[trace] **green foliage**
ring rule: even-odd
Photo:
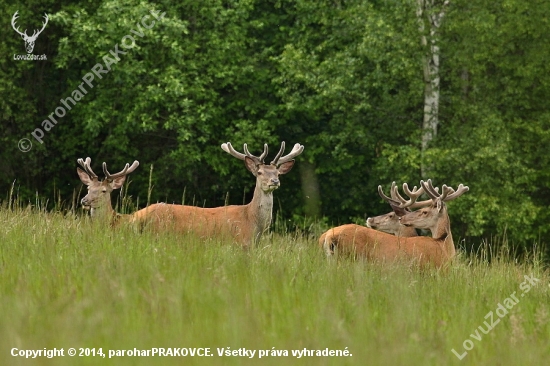
[[[440,136],[429,156],[437,178],[468,184],[472,190],[452,206],[451,215],[462,224],[452,226],[456,229],[461,228],[461,234],[482,237],[489,232],[506,233],[511,238],[528,246],[543,239],[549,228],[546,224],[548,200],[546,175],[549,167],[540,151],[547,138],[548,122],[547,99],[550,91],[549,66],[545,60],[550,56],[550,41],[544,36],[545,16],[550,9],[548,2],[527,3],[519,1],[509,1],[502,3],[490,3],[483,1],[464,1],[454,3],[443,29],[442,41],[446,56],[443,66],[442,79],[444,98],[442,113],[445,117]]]
[[[361,1],[354,1],[343,4],[328,2],[297,2],[295,9],[296,14],[295,31],[290,33],[290,39],[278,59],[280,74],[274,81],[280,85],[278,92],[289,115],[304,122],[292,125],[293,133],[303,137],[306,148],[305,156],[315,164],[320,175],[321,191],[326,192],[323,197],[324,212],[331,215],[332,220],[346,222],[357,216],[372,215],[388,208],[380,204],[372,205],[372,201],[378,202],[375,187],[382,182],[372,169],[377,161],[380,146],[389,143],[397,144],[406,141],[415,125],[411,118],[411,104],[420,99],[421,88],[418,84],[421,70],[415,65],[414,56],[418,49],[415,39],[415,21],[406,17],[407,7],[379,6]],[[388,13],[403,21],[389,22]]]
[[[547,105],[550,94],[550,41],[547,34],[550,3],[542,0],[493,2],[482,0],[450,2],[437,37],[441,62],[440,131],[424,157],[420,152],[423,100],[422,48],[416,14],[417,1],[314,1],[308,0],[268,1],[160,1],[124,0],[80,1],[63,4],[45,0],[33,0],[22,5],[0,2],[5,37],[0,40],[0,50],[5,57],[0,60],[0,192],[8,192],[15,180],[15,191],[21,199],[33,201],[36,194],[49,199],[54,195],[69,203],[81,187],[74,171],[76,158],[90,156],[96,171],[105,160],[113,171],[136,159],[142,162],[127,193],[146,204],[150,166],[154,166],[152,201],[183,202],[205,205],[239,204],[250,199],[254,180],[240,162],[221,151],[220,144],[229,141],[239,148],[246,142],[254,153],[266,142],[274,152],[283,139],[289,145],[299,142],[307,147],[297,161],[306,160],[314,166],[320,188],[323,223],[354,223],[389,210],[375,192],[379,184],[387,187],[394,181],[418,185],[422,159],[430,168],[430,176],[437,185],[469,184],[471,192],[450,205],[453,228],[459,236],[480,239],[505,233],[526,247],[544,240],[550,229],[547,208],[550,203],[550,161],[545,148],[550,142],[550,115]],[[123,55],[101,79],[95,76],[94,86],[46,135],[42,146],[30,136],[99,62],[105,64],[105,58],[126,35],[134,35],[137,44]],[[283,219],[303,217],[307,192],[301,192],[299,169],[285,176],[276,197]],[[37,41],[34,54],[47,54],[48,61],[25,62],[13,60],[11,55],[24,53],[22,39],[11,29],[10,20],[16,9],[21,14],[17,24],[29,29],[40,26],[43,12],[50,14],[50,22]],[[150,28],[138,25],[153,9],[166,14]],[[16,143],[25,136],[35,144],[29,153],[20,153]]]

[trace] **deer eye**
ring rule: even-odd
[[[263,174],[260,170],[259,172],[258,170],[257,175],[262,175]]]

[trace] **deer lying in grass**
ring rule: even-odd
[[[393,182],[390,190],[391,198],[388,197],[384,194],[381,186],[378,187],[379,195],[390,204],[392,211],[386,214],[373,217],[366,220],[366,226],[369,228],[390,234],[403,237],[410,237],[419,235],[414,227],[408,227],[401,224],[399,218],[410,212],[410,208],[415,208],[422,207],[427,204],[431,203],[431,200],[423,202],[417,202],[409,208],[400,208],[399,206],[402,202],[406,202],[399,193],[395,182]],[[319,241],[320,247],[324,247],[325,238],[328,232],[336,233],[343,229],[348,227],[348,225],[343,225],[331,229],[320,236]],[[347,236],[336,236],[336,240],[346,240]],[[423,189],[420,187],[419,195],[423,193]],[[416,187],[412,190],[416,192]],[[338,246],[338,242],[333,245]]]
[[[85,161],[81,158],[77,160],[78,164],[82,166],[83,170],[77,167],[77,173],[81,181],[87,186],[88,192],[86,196],[82,198],[81,203],[85,209],[89,210],[92,217],[98,218],[117,219],[123,215],[118,214],[113,210],[111,202],[111,192],[122,187],[127,175],[131,173],[140,165],[136,159],[131,166],[127,163],[122,171],[114,174],[109,173],[105,162],[103,162],[103,171],[106,178],[100,182],[98,177],[93,171],[90,165],[91,160],[88,156]]]
[[[408,202],[400,194],[396,185],[393,181],[390,191],[391,193],[391,198],[386,196],[383,191],[382,186],[378,186],[378,192],[381,197],[389,203],[393,211],[389,213],[371,218],[366,219],[366,226],[370,228],[398,236],[403,237],[411,237],[418,236],[418,234],[415,227],[403,225],[400,220],[400,218],[413,211],[410,210],[427,206],[433,203],[431,199],[425,201],[413,203],[410,207],[402,208],[399,206]],[[416,185],[413,189],[412,194],[420,196],[424,191],[423,187],[421,187],[417,190]],[[434,186],[435,191],[438,192],[439,188]]]
[[[221,145],[222,149],[234,157],[244,161],[246,167],[256,178],[256,185],[252,201],[246,205],[234,205],[212,208],[204,208],[192,206],[158,203],[134,213],[134,221],[144,224],[152,225],[156,230],[164,230],[169,229],[185,233],[190,232],[203,238],[218,237],[227,237],[245,246],[258,242],[263,233],[269,229],[272,220],[273,198],[273,191],[280,187],[279,175],[288,173],[295,163],[294,158],[302,153],[304,146],[296,143],[289,155],[283,156],[285,145],[283,141],[279,152],[270,164],[265,164],[264,160],[268,152],[268,147],[265,143],[263,153],[258,157],[251,154],[244,143],[244,154],[235,151],[230,142]]]
[[[378,194],[391,205],[392,211],[386,214],[367,218],[366,222],[366,226],[370,228],[398,236],[403,237],[411,237],[419,235],[414,227],[408,227],[400,223],[400,218],[411,212],[411,209],[422,207],[430,203],[428,201],[416,202],[409,207],[401,209],[400,204],[407,202],[399,193],[395,182],[393,182],[390,191],[391,198],[385,195],[381,186],[378,186]],[[423,194],[423,187],[417,190],[415,186],[412,191],[419,195]]]
[[[363,257],[372,261],[393,261],[400,258],[411,260],[422,266],[429,265],[440,267],[450,262],[456,253],[450,227],[450,223],[446,203],[457,198],[469,190],[469,188],[460,184],[456,191],[443,184],[441,195],[433,186],[431,180],[426,181],[420,181],[421,187],[430,199],[430,205],[401,217],[401,224],[421,229],[429,229],[432,234],[432,238],[423,236],[409,237],[397,237],[358,225],[345,225],[329,230],[326,234],[323,246],[327,256],[333,256],[335,248],[340,253]],[[401,209],[412,207],[420,195],[420,190],[410,191],[406,182],[403,187],[410,200],[398,204]]]

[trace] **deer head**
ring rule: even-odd
[[[382,186],[378,186],[379,195],[390,204],[392,211],[386,214],[368,218],[366,222],[366,226],[373,229],[400,236],[412,236],[417,233],[412,229],[408,229],[400,223],[400,218],[411,212],[409,207],[404,208],[402,207],[407,201],[399,194],[397,185],[393,181],[390,190],[391,198],[385,195],[383,191]],[[426,201],[416,202],[410,206],[413,208],[423,207],[432,203],[431,199]],[[412,196],[418,198],[424,191],[422,187],[418,190],[415,186],[411,194]]]
[[[304,146],[299,144],[295,144],[292,150],[288,155],[282,156],[285,148],[285,142],[282,142],[280,150],[274,159],[270,164],[265,164],[264,160],[268,153],[268,145],[264,143],[264,152],[258,157],[253,155],[248,151],[247,144],[243,145],[244,154],[236,151],[229,142],[220,145],[222,149],[231,155],[245,162],[246,167],[256,178],[256,187],[265,193],[271,193],[280,186],[279,175],[288,173],[292,168],[294,164],[294,158],[303,152]]]
[[[98,177],[93,171],[90,165],[91,160],[88,156],[86,160],[78,159],[77,162],[84,169],[76,168],[81,181],[88,187],[88,192],[86,196],[82,198],[81,203],[85,209],[89,209],[93,217],[97,211],[106,212],[114,212],[111,205],[111,199],[110,195],[113,190],[121,188],[128,174],[132,173],[139,165],[139,161],[135,160],[131,166],[127,163],[122,171],[114,174],[109,173],[105,162],[103,162],[103,170],[105,177],[104,181],[99,181]]]
[[[456,199],[469,190],[469,187],[460,184],[456,191],[452,188],[445,185],[442,186],[441,195],[438,189],[434,188],[430,178],[425,183],[422,179],[420,183],[425,192],[430,198],[431,204],[427,207],[422,208],[406,215],[400,218],[401,224],[421,229],[429,229],[432,233],[432,237],[439,238],[444,235],[450,235],[450,224],[447,209],[445,203]],[[404,189],[406,194],[409,195],[408,189],[405,182]],[[410,208],[413,205],[408,202],[403,205]],[[414,201],[412,198],[410,201]]]
[[[401,214],[396,211],[394,211],[381,215],[367,218],[366,223],[366,227],[370,228],[394,235],[400,235],[404,227],[399,220]]]
[[[16,11],[12,18],[11,24],[13,28],[23,39],[25,43],[25,48],[28,53],[32,53],[34,48],[35,42],[39,34],[43,31],[47,24],[49,19],[47,14],[44,15],[45,22],[43,24],[42,29],[38,30],[34,30],[32,36],[28,36],[26,32],[27,30],[23,32],[19,31],[19,27],[16,27],[15,23],[18,16],[18,11]]]

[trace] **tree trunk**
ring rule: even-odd
[[[304,199],[304,212],[307,217],[315,218],[320,216],[321,210],[320,192],[318,178],[315,170],[315,166],[307,161],[303,160],[298,164],[300,173],[302,192]]]
[[[436,137],[439,120],[440,81],[439,70],[440,65],[439,54],[439,47],[437,41],[437,32],[445,14],[445,10],[448,5],[449,1],[444,1],[439,12],[435,8],[435,0],[417,0],[417,17],[422,45],[425,49],[425,53],[422,60],[423,66],[424,96],[423,122],[422,124],[423,132],[422,136],[421,153],[422,157],[421,166],[421,175],[423,179],[428,178],[429,167],[426,166],[425,157],[425,153],[428,148],[431,141]]]

